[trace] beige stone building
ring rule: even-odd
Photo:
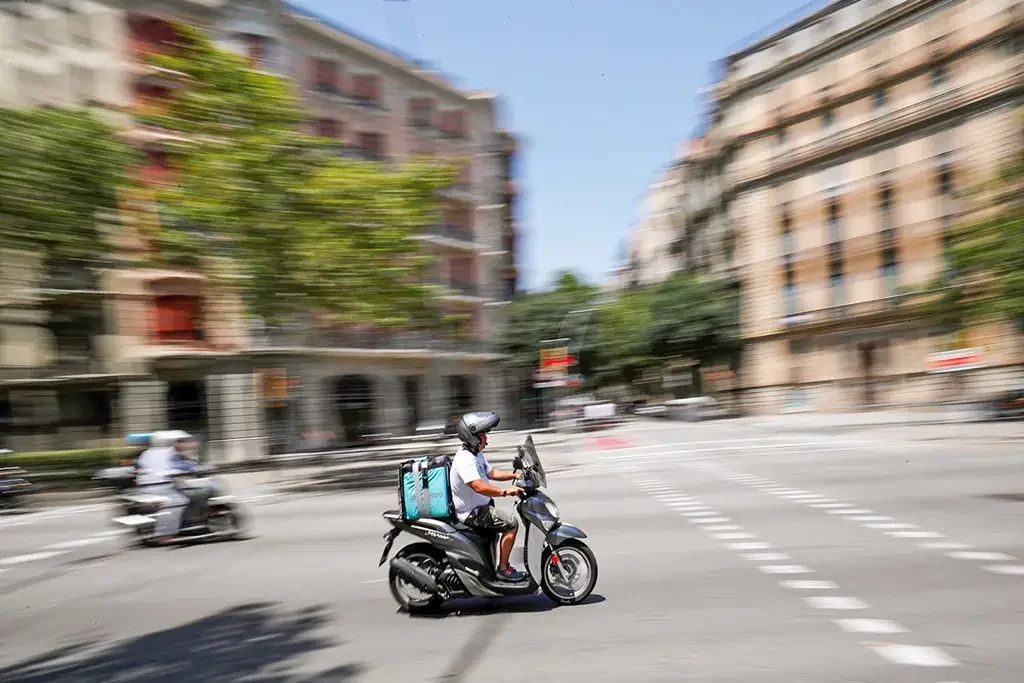
[[[424,250],[436,258],[431,280],[448,288],[439,312],[461,313],[467,324],[453,337],[330,329],[307,323],[273,331],[252,319],[217,284],[189,271],[157,271],[113,263],[86,273],[64,274],[63,284],[27,266],[6,266],[0,324],[0,424],[16,449],[82,446],[114,440],[130,430],[181,427],[198,433],[217,458],[234,459],[302,448],[328,434],[336,445],[360,443],[378,433],[407,434],[426,421],[443,421],[470,407],[503,410],[505,393],[498,359],[507,302],[515,287],[515,184],[511,176],[515,139],[500,129],[500,100],[491,93],[462,90],[416,61],[278,0],[152,0],[44,2],[0,5],[0,107],[93,102],[121,112],[157,105],[173,91],[174,83],[143,63],[143,53],[163,49],[175,39],[174,23],[186,23],[206,29],[222,47],[248,55],[254,67],[290,78],[311,116],[311,132],[343,141],[348,155],[389,164],[421,154],[467,163],[462,178],[444,192],[438,221],[420,234]],[[160,145],[174,133],[132,124],[130,116],[122,120],[128,135],[144,149],[146,162],[140,172],[149,182],[162,182],[174,174]],[[118,256],[130,255],[136,246],[130,234],[121,235]]]
[[[1024,93],[1022,58],[1022,3],[1017,0],[846,0],[835,3],[727,57],[724,77],[714,86],[714,119],[706,138],[724,165],[722,203],[736,237],[736,262],[742,284],[742,334],[745,344],[741,380],[744,404],[749,412],[766,413],[802,409],[837,411],[983,396],[1024,379],[1019,339],[996,327],[974,330],[968,339],[955,339],[917,311],[918,298],[906,292],[934,280],[945,268],[944,239],[967,209],[958,191],[994,169],[1023,143],[1015,113]],[[929,373],[929,355],[954,346],[984,349],[980,367],[952,375]]]
[[[679,271],[683,264],[682,244],[677,229],[677,217],[683,197],[681,166],[677,161],[661,171],[639,201],[637,222],[628,235],[626,246],[626,262],[613,273],[612,291],[618,291],[654,284],[663,281]]]

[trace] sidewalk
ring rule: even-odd
[[[255,462],[230,463],[215,475],[232,491],[243,491],[259,487],[286,492],[366,489],[371,488],[384,488],[397,485],[397,473],[400,462],[429,453],[454,452],[459,447],[456,439],[426,442],[419,445],[389,446],[311,454],[307,453],[286,454]],[[487,452],[492,464],[507,468],[516,454],[516,449],[531,433],[545,466],[557,470],[568,466],[559,446],[567,440],[565,435],[546,430],[537,430],[530,432],[499,431],[492,436]],[[68,503],[109,498],[113,492],[101,487],[80,490],[38,493],[37,500],[44,505]]]
[[[980,421],[976,410],[957,406],[939,406],[928,410],[903,410],[854,413],[806,413],[736,418],[735,422],[739,425],[770,431],[834,434],[879,430],[899,430],[904,437],[925,439],[945,439],[950,438],[994,440],[1024,439],[1024,421]]]

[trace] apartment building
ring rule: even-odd
[[[681,164],[677,161],[661,171],[656,179],[648,188],[639,203],[639,219],[627,238],[626,263],[613,274],[616,289],[620,291],[658,283],[670,277],[684,266],[683,242],[679,234],[678,216],[683,195]]]
[[[968,209],[959,191],[993,171],[1022,144],[1019,122],[1013,117],[1024,93],[1021,49],[1022,5],[1018,0],[845,0],[833,3],[727,57],[722,79],[714,85],[714,120],[707,134],[714,153],[724,164],[724,204],[736,238],[736,263],[743,286],[741,330],[745,345],[741,386],[748,411],[766,413],[797,409],[844,410],[983,396],[1022,379],[1019,340],[998,325],[975,329],[961,340],[922,314],[914,288],[930,284],[945,270],[948,233]],[[953,346],[985,349],[981,363],[955,375],[929,373],[929,355]]]
[[[443,421],[469,408],[503,409],[504,388],[498,363],[507,300],[514,288],[514,220],[509,219],[515,188],[509,176],[512,136],[499,130],[500,102],[495,94],[458,89],[446,77],[298,7],[273,0],[202,2],[195,0],[14,3],[0,8],[0,66],[14,75],[0,80],[0,104],[7,106],[94,102],[126,113],[169,97],[174,85],[144,62],[145,53],[163,49],[175,39],[175,23],[191,24],[209,32],[221,46],[248,56],[254,67],[290,78],[310,115],[310,132],[341,140],[348,155],[389,165],[421,154],[465,164],[462,177],[442,194],[440,216],[418,237],[435,265],[430,280],[447,287],[438,314],[455,313],[467,322],[455,335],[392,334],[369,328],[332,329],[309,321],[292,329],[271,329],[248,318],[238,301],[216,283],[188,270],[160,271],[130,265],[100,269],[92,287],[92,327],[68,324],[61,333],[49,321],[70,317],[70,291],[82,298],[78,287],[46,291],[60,314],[46,313],[39,298],[3,309],[20,325],[4,325],[0,371],[0,418],[15,427],[17,449],[85,445],[132,430],[180,427],[200,434],[214,458],[229,460],[304,447],[310,442],[352,445],[385,433],[407,434],[426,421]],[[126,134],[146,152],[142,177],[154,183],[173,177],[161,145],[172,132],[136,125],[125,119]],[[53,349],[66,347],[61,334],[71,335],[88,367],[58,362]],[[126,233],[117,247],[125,253],[137,247]],[[83,403],[83,383],[90,385]]]

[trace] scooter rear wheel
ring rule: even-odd
[[[436,610],[442,604],[443,600],[439,595],[426,593],[406,581],[395,569],[391,568],[389,574],[389,584],[392,595],[401,608],[411,614],[428,612]],[[438,567],[441,561],[436,550],[432,546],[425,544],[415,544],[406,547],[399,551],[395,556],[409,561],[425,570],[430,571]]]

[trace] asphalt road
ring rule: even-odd
[[[297,496],[251,491],[256,533],[251,540],[174,549],[133,550],[107,524],[112,511],[91,504],[22,517],[0,517],[0,679],[3,683],[161,681],[188,682],[401,681],[519,681],[529,676],[585,681],[1016,683],[1024,679],[1024,454],[1019,446],[962,438],[934,441],[931,428],[840,434],[769,432],[761,425],[733,421],[698,425],[638,424],[581,438],[574,448],[548,454],[549,462],[570,460],[578,465],[551,477],[549,491],[565,518],[586,530],[601,567],[596,593],[586,605],[553,609],[545,597],[461,604],[441,618],[411,618],[397,611],[377,564],[386,527],[380,515],[396,498],[391,491]]]

